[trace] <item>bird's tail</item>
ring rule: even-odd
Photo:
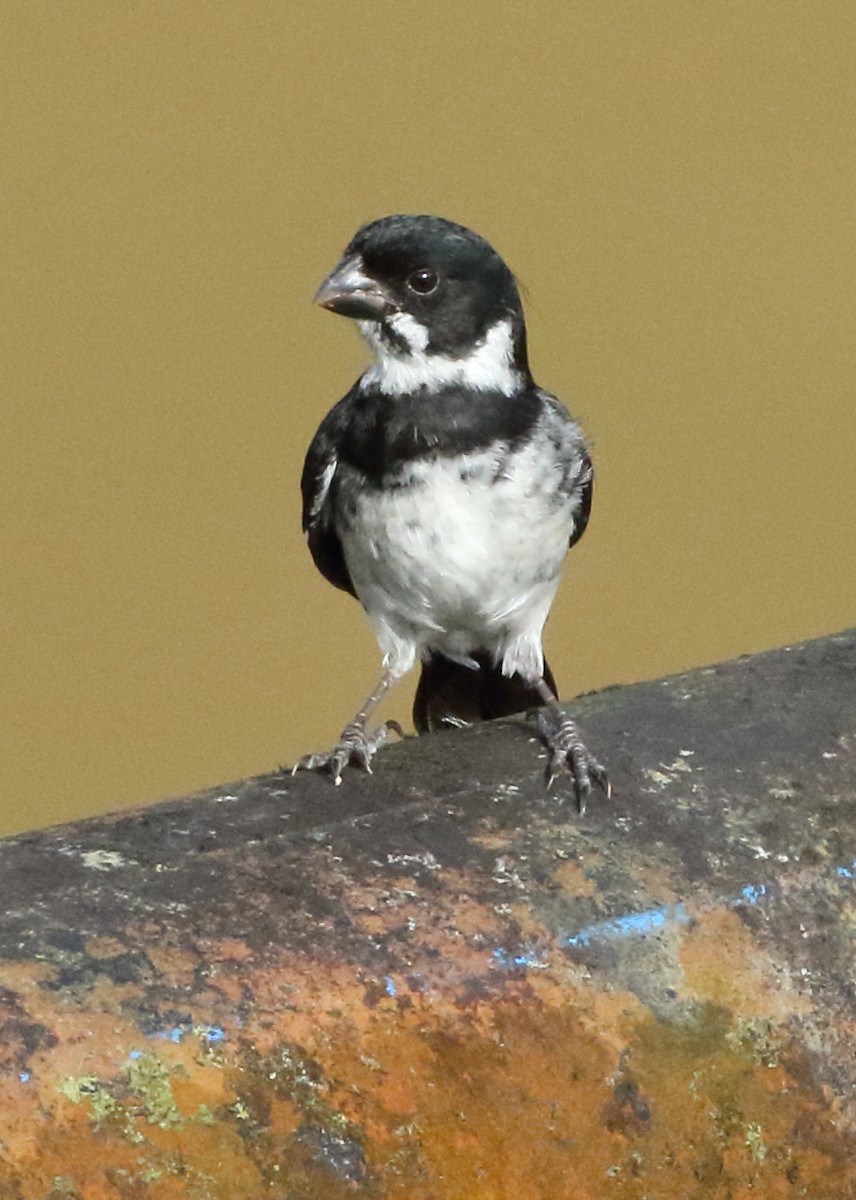
[[[422,666],[413,709],[413,722],[418,733],[434,732],[523,712],[543,704],[543,700],[534,686],[518,676],[506,677],[487,655],[479,654],[472,655],[480,666],[478,670],[457,663],[435,652]],[[555,681],[548,664],[544,662],[544,679],[556,696]]]

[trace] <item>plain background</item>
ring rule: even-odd
[[[431,211],[471,225],[496,244],[525,285],[535,376],[567,401],[593,439],[599,476],[591,528],[573,555],[548,631],[548,648],[564,694],[640,679],[843,628],[856,621],[854,370],[856,366],[856,9],[846,2],[561,0],[550,3],[247,2],[27,3],[5,5],[0,60],[0,173],[2,596],[2,829],[26,828],[264,771],[331,742],[377,675],[377,650],[358,605],[318,576],[300,537],[297,487],[304,451],[320,419],[360,372],[365,354],[350,324],[312,307],[311,294],[359,223],[393,211]],[[405,718],[410,694],[403,686],[384,711]]]

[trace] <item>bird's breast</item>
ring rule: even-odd
[[[537,591],[554,588],[573,526],[574,500],[562,491],[559,465],[554,470],[537,445],[513,449],[502,443],[472,454],[412,460],[384,480],[383,486],[366,488],[346,472],[340,482],[337,527],[357,594],[369,612],[390,612],[409,622],[442,629],[503,623]]]

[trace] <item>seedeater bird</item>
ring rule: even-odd
[[[419,733],[538,708],[538,729],[549,753],[548,786],[563,769],[570,771],[581,811],[594,782],[608,792],[607,772],[587,750],[573,721],[559,710],[554,680],[542,654],[542,633],[567,551],[585,531],[591,505],[593,468],[582,432],[556,397],[537,386],[529,369],[523,309],[514,275],[486,240],[463,226],[429,215],[395,215],[362,226],[316,294],[316,304],[357,321],[375,361],[323,420],[307,452],[302,478],[303,526],[315,564],[330,582],[360,599],[384,655],[382,677],[330,752],[306,755],[294,768],[328,770],[337,784],[349,762],[366,768],[396,722],[369,731],[367,721],[389,688],[420,659],[422,672],[412,715]]]

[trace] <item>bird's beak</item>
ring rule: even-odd
[[[314,302],[331,311],[351,318],[378,321],[395,310],[396,306],[389,294],[374,280],[365,273],[361,256],[347,256],[322,283],[314,298]]]

